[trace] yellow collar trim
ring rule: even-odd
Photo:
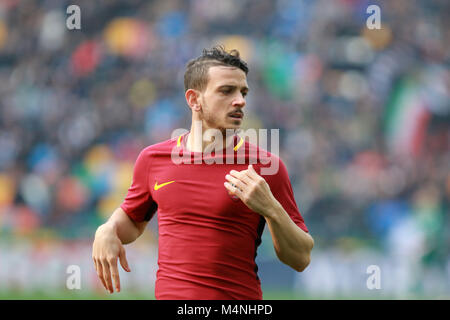
[[[242,137],[241,137],[240,141],[238,143],[234,148],[234,151],[236,151],[240,148],[244,141]],[[180,135],[177,140],[177,147],[180,147],[181,143],[181,141],[182,135]]]

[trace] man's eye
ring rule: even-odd
[[[222,90],[222,93],[227,94],[231,93],[231,90]]]

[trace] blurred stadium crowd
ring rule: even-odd
[[[287,165],[297,202],[319,250],[371,248],[386,256],[402,255],[421,266],[450,275],[450,222],[449,218],[450,180],[450,3],[444,0],[426,1],[395,0],[389,1],[344,0],[334,1],[279,0],[101,1],[35,1],[1,0],[0,5],[0,223],[1,238],[45,237],[55,239],[91,239],[96,228],[122,201],[130,184],[134,162],[140,150],[146,146],[169,138],[176,128],[189,128],[191,114],[184,100],[183,77],[186,61],[200,54],[203,48],[222,43],[227,49],[237,48],[249,64],[250,93],[247,99],[245,128],[280,128],[280,156]],[[73,3],[81,8],[81,30],[68,30],[66,8]],[[372,31],[366,27],[369,4],[380,5],[382,29]],[[154,225],[149,232],[158,233]]]

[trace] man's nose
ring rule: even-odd
[[[246,105],[246,101],[244,97],[240,92],[236,98],[235,98],[233,102],[233,106],[242,107],[244,107]]]

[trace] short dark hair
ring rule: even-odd
[[[223,46],[216,46],[210,49],[204,49],[201,56],[188,62],[186,66],[186,70],[184,76],[185,93],[189,89],[196,89],[201,91],[205,89],[208,81],[208,71],[211,66],[227,66],[236,67],[244,71],[247,76],[248,72],[248,67],[246,62],[240,58],[240,54],[238,50],[234,49],[229,52],[226,51]]]

